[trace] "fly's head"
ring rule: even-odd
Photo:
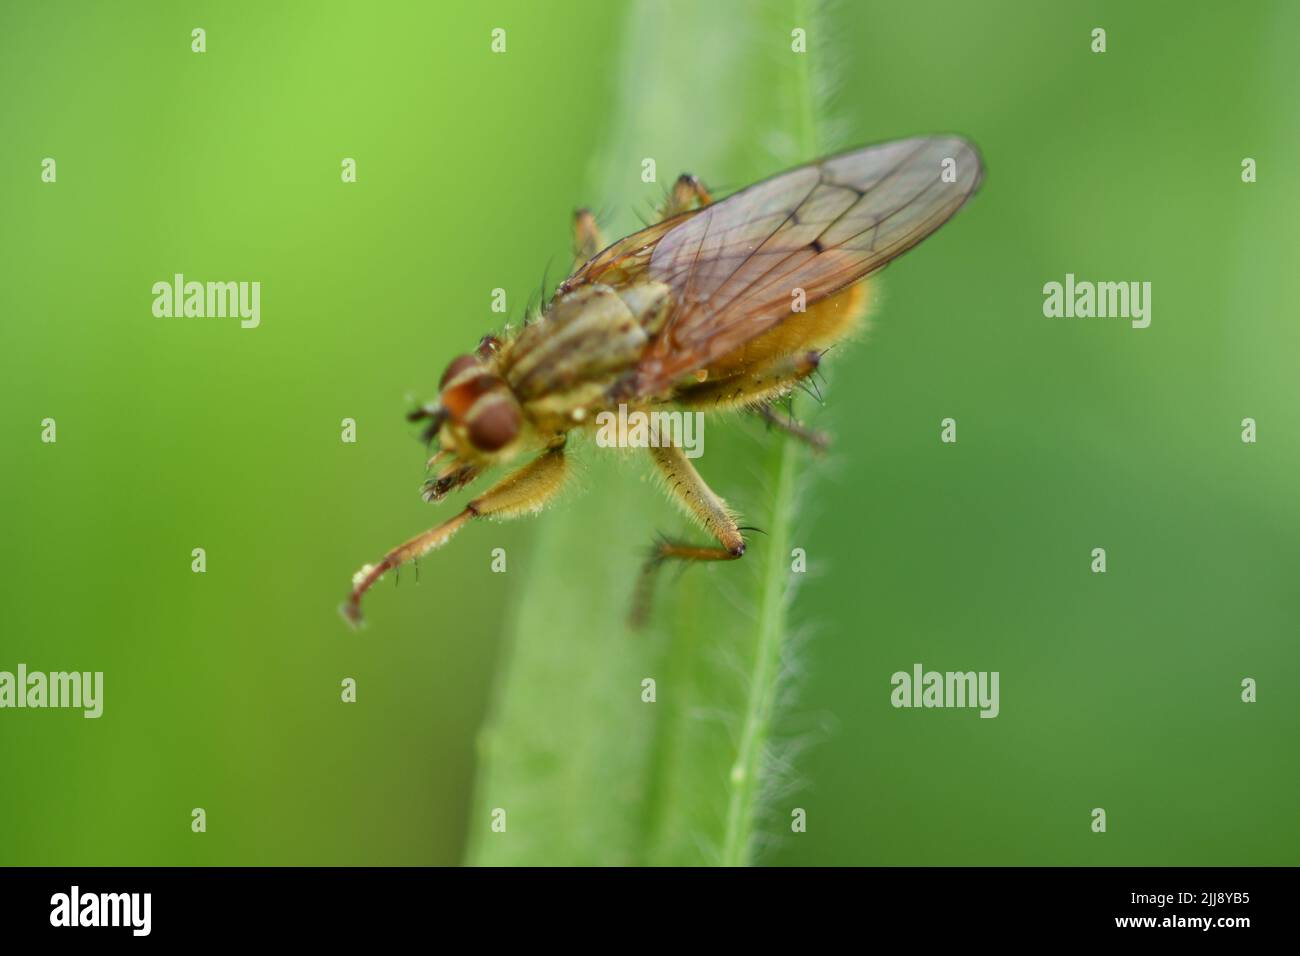
[[[439,400],[410,413],[408,419],[429,421],[423,436],[428,442],[437,442],[438,449],[429,462],[430,467],[439,470],[425,482],[425,500],[437,501],[474,480],[487,467],[509,461],[521,451],[524,417],[519,403],[509,385],[497,370],[496,354],[501,343],[487,336],[474,353],[462,355],[452,360],[442,375]]]

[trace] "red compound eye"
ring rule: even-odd
[[[476,408],[467,423],[469,440],[477,448],[483,451],[497,451],[514,439],[519,432],[520,424],[520,412],[514,402],[504,397],[499,397],[488,401]]]
[[[448,412],[454,421],[460,422],[464,420],[470,409],[479,398],[491,391],[504,386],[500,379],[485,373],[476,375],[464,381],[459,382],[444,390],[441,397],[441,404]]]
[[[467,368],[477,365],[478,361],[474,356],[468,355],[462,355],[452,360],[443,374],[439,383],[439,388],[444,388],[447,382]]]

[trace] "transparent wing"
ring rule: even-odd
[[[671,219],[657,223],[612,244],[582,265],[560,285],[556,294],[557,298],[581,285],[598,282],[613,286],[629,284],[643,278],[650,264],[653,251],[661,239],[675,228],[703,210],[689,210]]]
[[[673,290],[675,305],[663,330],[648,348],[637,368],[636,391],[644,395],[661,393],[681,377],[724,356],[783,321],[798,321],[802,313],[792,311],[795,289],[802,289],[809,305],[874,272],[924,239],[950,218],[978,188],[983,174],[978,150],[959,136],[914,138],[863,148],[777,175],[703,209],[683,220],[661,224],[623,240],[585,265],[615,270],[619,261],[635,263],[635,276],[666,283]],[[581,281],[611,281],[595,274]]]

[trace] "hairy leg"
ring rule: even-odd
[[[791,416],[775,409],[772,404],[811,377],[819,368],[822,352],[804,351],[797,353],[771,356],[740,372],[683,388],[674,396],[683,407],[708,411],[744,409],[753,411],[766,422],[806,444],[817,452],[825,451],[831,441],[827,434],[808,427]]]
[[[481,495],[471,501],[462,512],[389,551],[378,564],[364,566],[354,578],[353,590],[341,610],[347,620],[356,626],[361,620],[360,602],[365,593],[387,572],[408,561],[416,559],[443,545],[471,519],[483,517],[506,519],[538,512],[560,489],[567,475],[567,465],[562,445],[551,449],[500,481]]]
[[[669,560],[692,561],[725,561],[739,559],[745,552],[745,542],[734,516],[724,501],[710,489],[681,448],[672,446],[649,449],[669,492],[687,512],[717,539],[719,546],[699,546],[665,540],[657,541],[643,566],[634,598],[629,620],[633,627],[640,627],[648,615],[655,577],[660,567]]]
[[[711,204],[714,199],[697,177],[684,172],[675,182],[661,211],[660,220],[666,220],[689,210],[696,204],[702,208]]]
[[[826,432],[809,427],[792,416],[777,410],[772,404],[765,404],[756,411],[762,420],[784,432],[791,437],[805,444],[816,453],[823,453],[829,448],[831,441],[830,435]]]

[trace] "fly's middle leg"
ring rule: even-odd
[[[790,354],[777,355],[754,363],[731,374],[684,387],[677,393],[676,400],[683,406],[704,411],[717,411],[748,408],[755,409],[785,395],[819,368],[822,354],[813,350]]]
[[[642,626],[648,616],[655,578],[661,566],[671,560],[700,562],[737,560],[744,555],[746,545],[735,517],[722,498],[709,488],[680,447],[668,446],[649,449],[667,489],[689,515],[696,520],[718,540],[718,546],[700,546],[666,540],[656,542],[644,564],[637,585],[628,622],[634,627]]]
[[[766,422],[821,453],[829,447],[830,439],[827,434],[810,428],[792,417],[772,407],[772,403],[780,399],[811,378],[820,366],[822,352],[802,351],[791,354],[780,354],[758,361],[741,371],[684,388],[677,395],[678,402],[688,408],[710,411],[738,409],[753,411]]]

